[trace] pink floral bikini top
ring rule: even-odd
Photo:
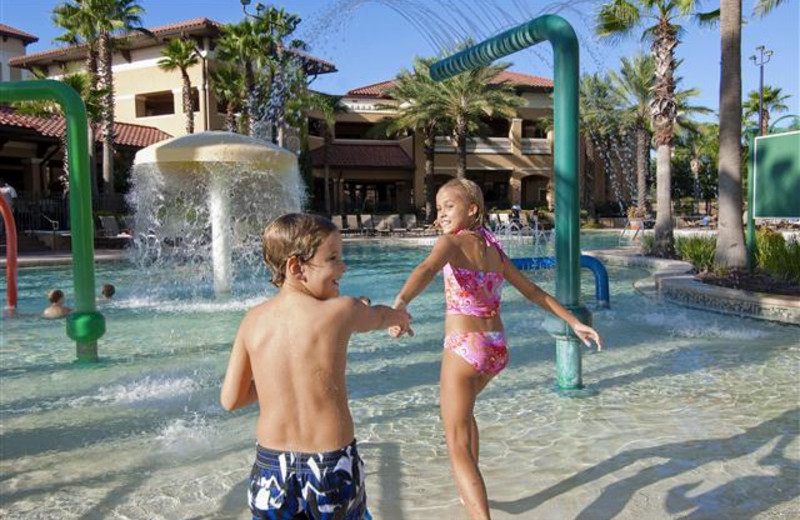
[[[504,277],[502,272],[481,271],[464,268],[452,267],[448,262],[443,269],[445,290],[446,314],[458,314],[479,317],[494,317],[499,313],[502,288]],[[481,227],[477,233],[486,241],[487,246],[494,246],[505,262],[505,255],[498,240],[485,228]],[[460,230],[458,234],[469,232],[468,230]]]

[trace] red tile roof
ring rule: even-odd
[[[156,35],[161,35],[202,28],[206,27],[211,29],[220,30],[222,26],[221,23],[205,18],[197,18],[152,28],[148,30]],[[65,46],[29,54],[10,59],[8,63],[12,66],[21,67],[33,62],[46,58],[53,58],[65,55],[75,51],[82,51],[86,48],[86,44],[79,44]],[[132,32],[115,38],[120,39],[130,37],[147,37],[139,32]]]
[[[552,80],[545,78],[506,70],[501,72],[492,79],[491,83],[496,84],[504,82],[508,82],[515,86],[522,87],[529,87],[546,90],[552,90],[554,85]],[[394,86],[396,80],[392,79],[358,88],[348,91],[347,95],[354,96],[358,96],[388,98],[385,91]]]
[[[155,35],[162,37],[172,34],[178,34],[185,31],[191,31],[207,29],[211,36],[218,36],[221,32],[224,24],[204,17],[201,17],[147,29]],[[17,67],[26,67],[34,65],[39,61],[75,54],[71,59],[80,59],[86,47],[85,43],[76,45],[65,46],[13,58],[9,60],[9,65]],[[293,52],[310,62],[314,63],[313,73],[323,73],[336,71],[335,66],[331,63],[295,49]],[[134,31],[118,37],[116,39],[138,39],[145,42],[149,37],[138,31]]]
[[[25,45],[39,41],[38,37],[7,25],[0,23],[0,36],[8,36],[22,40]]]
[[[414,169],[414,164],[412,159],[399,144],[385,144],[365,143],[361,144],[349,143],[337,143],[330,145],[329,153],[329,165],[333,167],[384,168]],[[314,167],[324,167],[324,160],[325,146],[313,150],[312,159]]]
[[[0,107],[0,127],[16,127],[31,130],[45,137],[61,138],[64,134],[66,125],[64,116],[56,116],[47,118],[16,113],[15,109],[8,107]],[[172,136],[154,127],[117,122],[115,126],[115,141],[118,145],[142,148],[172,137]],[[102,135],[97,126],[94,133],[97,142],[102,142]]]

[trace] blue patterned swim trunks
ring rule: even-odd
[[[283,452],[257,446],[256,460],[251,472],[248,502],[254,520],[365,520],[366,516],[366,497],[364,481],[364,465],[358,453],[355,440],[349,445],[333,452],[315,453]]]

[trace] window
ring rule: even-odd
[[[175,113],[175,101],[173,93],[169,91],[141,94],[136,96],[136,118],[167,115],[171,115]]]

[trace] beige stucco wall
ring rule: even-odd
[[[116,121],[155,127],[174,136],[185,135],[185,120],[182,107],[182,78],[179,70],[168,72],[158,68],[162,46],[154,46],[146,48],[130,50],[124,53],[118,52],[114,54],[112,64],[114,76],[115,114]],[[220,116],[216,113],[216,103],[212,96],[208,96],[203,82],[203,63],[202,59],[187,71],[193,88],[199,89],[199,110],[195,112],[195,132],[211,129],[221,129],[224,125],[224,115]],[[174,98],[175,114],[137,118],[136,112],[137,96],[164,91],[171,91]],[[84,61],[70,61],[60,66],[48,66],[48,75],[57,78],[66,74],[85,70]],[[211,103],[211,125],[206,124],[206,106]]]
[[[22,56],[26,54],[25,46],[21,40],[5,36],[0,36],[0,81],[17,81],[23,79],[29,79],[30,73],[17,68],[10,67],[8,63],[11,58]]]

